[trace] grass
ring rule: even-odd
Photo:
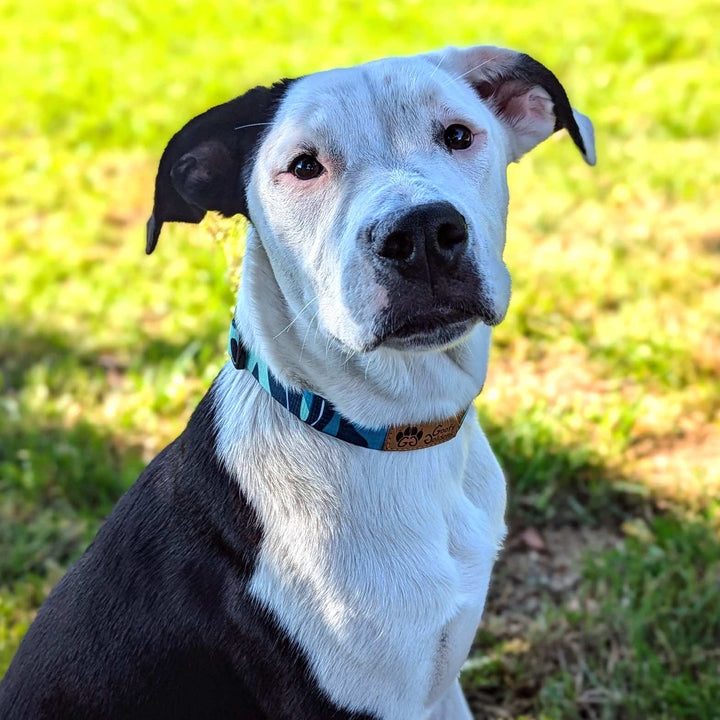
[[[511,481],[510,538],[463,683],[479,718],[720,718],[720,510],[720,230],[716,215],[720,169],[717,160],[720,48],[717,43],[720,8],[709,0],[585,2],[553,7],[535,0],[512,6],[388,0],[374,4],[334,0],[320,13],[308,2],[138,2],[79,4],[68,0],[0,1],[3,28],[0,124],[0,674],[7,666],[36,609],[146,461],[177,434],[223,361],[225,333],[238,272],[241,223],[210,218],[200,227],[172,227],[151,259],[143,255],[143,224],[150,210],[153,175],[165,141],[189,117],[253,84],[391,54],[410,53],[450,44],[494,43],[524,49],[557,71],[576,106],[595,120],[600,162],[594,170],[583,166],[567,138],[556,136],[510,170],[512,198],[506,258],[514,276],[514,294],[508,318],[496,333],[489,380],[477,408]]]

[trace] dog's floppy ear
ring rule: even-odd
[[[285,80],[270,87],[256,87],[238,98],[212,108],[188,122],[169,142],[161,158],[156,179],[153,211],[147,223],[146,253],[150,255],[156,247],[163,223],[173,221],[199,223],[208,210],[215,210],[228,217],[240,213],[247,215],[245,184],[258,140],[273,118],[280,101],[291,81]]]
[[[511,142],[512,160],[516,160],[559,129],[565,128],[588,164],[595,165],[596,159],[593,127],[589,118],[571,107],[566,91],[551,71],[528,55],[506,49],[486,46],[465,49],[451,48],[433,54],[428,58],[455,76],[457,80],[469,83],[478,93],[508,129]]]

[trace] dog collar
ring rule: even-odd
[[[316,430],[358,446],[376,450],[393,451],[416,450],[434,446],[449,441],[457,435],[469,408],[455,416],[439,421],[420,424],[393,426],[376,429],[368,428],[350,421],[343,417],[328,400],[308,390],[294,390],[281,384],[265,362],[243,343],[233,319],[230,327],[228,352],[235,368],[248,370],[263,389],[291,413]]]

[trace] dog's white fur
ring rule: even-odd
[[[505,315],[510,295],[510,278],[502,260],[508,200],[505,166],[552,132],[548,95],[540,88],[523,100],[527,111],[515,126],[501,122],[458,75],[481,71],[485,53],[452,49],[435,55],[385,60],[358,67],[308,76],[293,84],[258,152],[248,191],[251,220],[235,320],[243,337],[287,385],[312,389],[329,399],[351,421],[374,427],[444,418],[462,411],[480,391],[485,380],[491,328],[481,323],[453,345],[408,352],[373,346],[374,319],[388,302],[388,292],[376,281],[361,245],[363,228],[371,221],[403,207],[445,200],[456,206],[468,221],[471,258],[499,321]],[[267,395],[249,374],[226,365],[218,380],[218,452],[258,514],[265,534],[250,591],[306,654],[317,682],[335,703],[350,710],[370,712],[386,720],[460,720],[471,717],[457,680],[481,616],[493,563],[504,536],[505,478],[472,411],[455,439],[432,448],[403,453],[371,451],[342,442],[305,426]],[[462,122],[476,133],[474,145],[463,154],[447,153],[431,140],[432,127]],[[328,171],[317,180],[303,184],[286,172],[289,162],[310,144]]]

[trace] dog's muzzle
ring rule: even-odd
[[[369,230],[368,237],[379,282],[388,290],[389,304],[377,319],[375,327],[376,347],[381,344],[400,349],[440,346],[450,343],[467,333],[479,320],[492,321],[491,303],[485,299],[479,278],[468,255],[469,231],[464,217],[450,202],[434,202],[417,206],[403,212],[389,215],[378,222]]]

